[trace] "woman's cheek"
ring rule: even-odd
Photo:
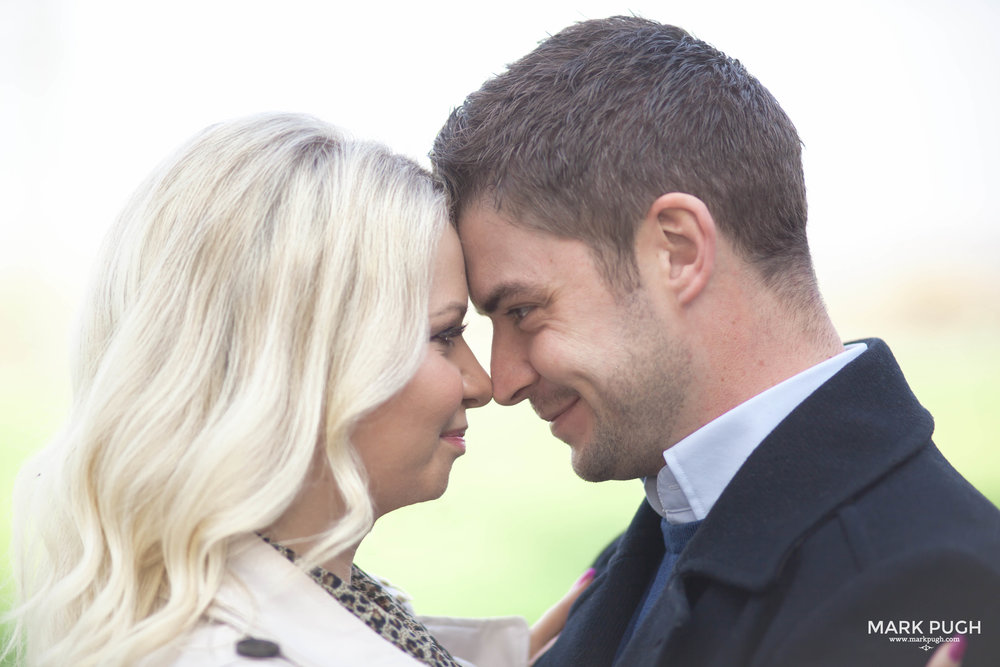
[[[461,405],[463,396],[462,380],[461,373],[457,367],[443,356],[428,357],[413,380],[412,388],[413,396],[424,405],[428,413],[435,415],[445,422],[456,412]]]

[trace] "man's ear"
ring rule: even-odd
[[[715,265],[717,232],[714,219],[705,204],[698,198],[685,193],[669,193],[660,196],[650,206],[637,235],[637,255],[653,260],[661,281],[673,291],[681,305],[687,305],[702,291],[712,275]]]

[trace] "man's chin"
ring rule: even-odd
[[[614,466],[607,461],[596,460],[583,454],[578,449],[572,448],[571,463],[573,469],[577,476],[586,481],[591,482],[601,482],[605,481],[631,479],[628,477],[619,476],[614,469]]]
[[[636,460],[627,460],[615,454],[619,453],[609,448],[594,447],[591,443],[589,447],[571,446],[571,465],[576,475],[586,481],[593,482],[633,480],[657,474],[663,463],[657,456],[653,461],[660,466],[643,464]]]

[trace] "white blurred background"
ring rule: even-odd
[[[939,421],[939,432],[972,445],[949,454],[975,483],[1000,491],[1000,476],[990,444],[1000,362],[1000,200],[996,196],[1000,179],[1000,4],[995,0],[700,1],[606,2],[591,0],[359,3],[313,0],[179,0],[154,3],[137,0],[0,0],[0,463],[3,512],[15,462],[57,430],[68,403],[68,353],[77,305],[103,232],[140,179],[179,143],[209,123],[262,110],[306,111],[428,163],[425,156],[447,113],[489,76],[557,30],[579,20],[629,12],[681,26],[740,60],[774,93],[796,123],[805,144],[811,237],[820,282],[844,338],[883,335],[928,393],[951,416]],[[523,413],[512,412],[541,443],[536,454],[498,452],[481,474],[508,475],[493,486],[474,476],[475,435],[470,433],[467,489],[487,505],[494,489],[504,503],[532,478],[570,516],[578,497],[608,510],[621,526],[642,494],[633,487],[604,490],[573,481],[562,444],[553,442]],[[468,571],[468,586],[478,570],[428,551],[418,569],[436,580]],[[396,520],[411,523],[437,516],[471,525],[475,520],[445,501]],[[411,571],[384,554],[400,539],[389,531],[373,559],[412,578]],[[477,321],[472,335],[481,354],[488,354],[488,327]],[[482,411],[482,432],[499,432],[496,425],[492,406]],[[583,568],[593,546],[589,541],[571,566]],[[953,386],[964,381],[969,398],[954,399]],[[587,534],[587,517],[579,517],[579,534]],[[440,572],[425,564],[440,560]]]

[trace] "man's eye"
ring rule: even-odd
[[[451,327],[432,336],[432,341],[441,343],[448,347],[453,346],[455,340],[461,337],[466,329],[467,324],[461,324],[463,325]]]
[[[533,306],[519,306],[508,309],[507,315],[513,319],[515,323],[519,323],[521,321],[533,310]]]

